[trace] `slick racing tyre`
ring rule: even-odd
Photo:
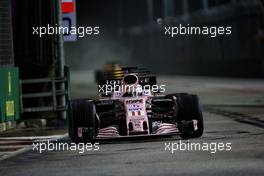
[[[180,129],[182,133],[180,136],[183,138],[197,138],[201,136],[202,136],[204,129],[204,124],[202,111],[198,96],[196,95],[192,95],[185,93],[181,93],[177,94],[171,94],[167,96],[174,96],[177,98],[177,102],[179,107],[178,115],[177,116],[177,120],[180,125]],[[196,120],[198,129],[194,130],[193,120]]]
[[[77,143],[82,142],[95,142],[95,139],[98,132],[98,125],[96,117],[95,106],[92,100],[82,99],[77,99],[79,100],[74,100],[69,102],[68,109],[68,118],[69,136],[73,142]],[[81,134],[81,138],[78,134],[78,129],[82,129]]]

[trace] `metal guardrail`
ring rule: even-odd
[[[68,94],[67,86],[66,85],[64,90],[58,89],[60,90],[56,89],[62,87],[56,84],[63,84],[67,85],[68,81],[67,78],[41,78],[39,79],[31,79],[21,80],[20,83],[20,90],[21,94],[20,97],[21,113],[32,112],[38,112],[57,111],[65,111],[66,109],[66,105],[59,102],[58,100],[61,100],[57,97],[59,96],[65,96],[65,100],[67,98]],[[29,84],[32,85],[36,84],[40,84],[41,83],[46,83],[51,85],[51,89],[48,91],[42,91],[31,93],[23,93],[23,85]],[[23,101],[26,99],[46,98],[44,97],[50,97],[50,101],[51,106],[40,106],[28,107],[24,107]]]

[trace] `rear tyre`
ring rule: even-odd
[[[83,99],[80,99],[76,100],[70,101],[68,108],[68,118],[69,136],[73,142],[77,143],[82,142],[89,142],[94,143],[98,132],[98,124],[96,118],[96,113],[95,106],[92,100]],[[81,137],[78,136],[78,128],[83,128],[84,130]]]

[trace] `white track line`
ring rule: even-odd
[[[36,136],[26,137],[11,137],[7,138],[10,140],[12,139],[12,140],[16,139],[23,140],[21,139],[27,140],[25,139],[32,140],[37,140],[41,139],[53,141],[61,140],[67,137],[68,135],[68,133],[66,133],[62,135],[40,136]],[[4,160],[8,158],[10,158],[23,153],[31,150],[32,149],[32,145],[26,145],[26,146],[13,152],[11,152],[11,153],[0,157],[0,161]],[[5,137],[1,137],[0,140],[1,140]],[[31,142],[35,142],[37,141],[33,141]],[[5,139],[7,139],[6,137]]]

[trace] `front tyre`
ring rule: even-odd
[[[69,136],[73,142],[77,143],[82,142],[89,142],[94,143],[98,132],[98,124],[96,118],[96,113],[95,106],[92,100],[82,99],[77,99],[79,100],[74,100],[69,102],[68,111],[68,118]]]
[[[204,127],[204,123],[201,105],[199,101],[199,99],[197,95],[192,95],[185,93],[180,93],[176,94],[171,94],[166,96],[172,97],[172,96],[177,98],[177,102],[179,110],[178,109],[177,119],[177,123],[180,124],[180,129],[182,133],[180,136],[183,138],[197,138],[202,136],[203,135]],[[197,129],[195,130],[193,125],[194,121],[197,122]]]

